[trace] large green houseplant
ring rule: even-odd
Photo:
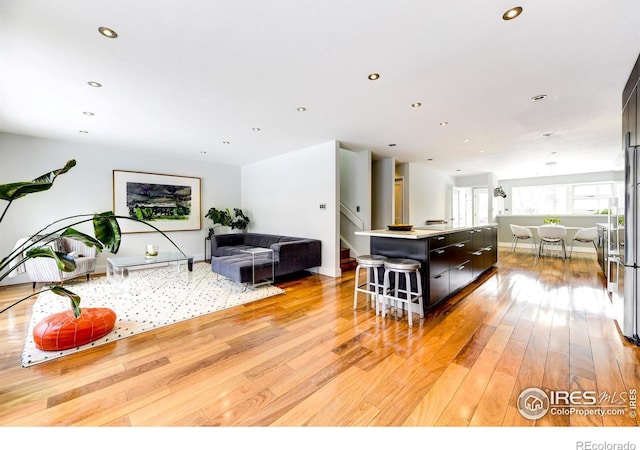
[[[234,213],[232,222],[231,226],[235,229],[245,231],[249,225],[250,221],[249,217],[243,213],[242,209],[238,208],[234,208]]]
[[[52,258],[60,270],[67,272],[75,271],[76,263],[72,255],[54,251],[52,247],[45,245],[60,237],[65,237],[82,242],[91,247],[95,247],[98,251],[107,250],[114,254],[118,252],[121,241],[121,232],[117,219],[125,219],[143,223],[159,232],[173,244],[180,252],[184,254],[168,236],[156,227],[139,219],[116,215],[110,211],[100,213],[76,215],[56,220],[32,235],[24,246],[15,249],[6,256],[0,260],[0,282],[28,259],[41,257]],[[52,187],[55,180],[58,176],[67,172],[76,165],[76,160],[69,160],[64,167],[49,172],[31,181],[11,183],[0,185],[0,199],[8,202],[0,218],[1,223],[13,201],[27,195],[48,190]],[[75,317],[79,317],[81,313],[79,296],[60,285],[53,285],[44,290],[50,290],[55,294],[68,297]],[[78,231],[72,227],[87,222],[92,222],[95,237],[86,234]],[[41,292],[27,296],[3,309],[0,313],[4,312],[19,303]]]
[[[214,230],[219,226],[226,226],[243,231],[246,230],[250,222],[249,217],[244,214],[241,208],[234,208],[232,213],[229,208],[221,209],[211,207],[208,211],[205,217],[211,219],[213,223],[213,227],[209,229],[209,235],[214,234]]]

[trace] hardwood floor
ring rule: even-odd
[[[419,321],[415,315],[413,329],[408,328],[406,319],[381,318],[361,301],[358,310],[353,310],[353,274],[338,279],[315,275],[279,284],[286,294],[187,321],[28,368],[20,367],[20,356],[33,301],[27,301],[0,315],[0,339],[4,346],[0,359],[0,425],[9,426],[450,426],[486,427],[491,426],[638,426],[638,418],[623,416],[546,415],[536,421],[523,418],[516,408],[516,399],[525,388],[536,387],[546,390],[589,390],[612,395],[640,388],[640,348],[627,343],[618,332],[594,255],[575,253],[572,259],[542,258],[535,264],[530,252],[511,254],[501,249],[498,267]],[[0,308],[32,292],[31,284],[0,288]]]

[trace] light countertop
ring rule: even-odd
[[[353,234],[374,237],[385,237],[405,239],[424,239],[433,236],[448,234],[460,231],[467,231],[484,227],[497,226],[494,222],[490,224],[480,225],[469,227],[453,227],[455,226],[445,224],[441,225],[431,225],[419,227],[415,227],[410,231],[391,231],[387,229],[368,230],[356,232]]]

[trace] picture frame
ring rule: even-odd
[[[158,228],[163,232],[197,230],[201,230],[201,179],[197,177],[119,170],[113,170],[113,210],[115,215],[138,218]],[[126,220],[119,220],[122,233],[132,233],[155,232],[152,228],[138,222]]]

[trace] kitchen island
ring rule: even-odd
[[[497,261],[497,223],[470,227],[453,227],[449,225],[433,225],[414,228],[410,231],[391,231],[383,229],[354,232],[356,235],[370,236],[370,253],[395,258],[409,258],[421,262],[423,301],[424,313],[469,284],[494,265]]]

